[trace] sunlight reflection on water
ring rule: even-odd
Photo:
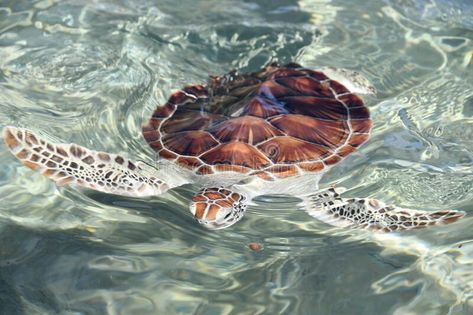
[[[265,1],[133,1],[40,1],[33,3],[0,0],[0,120],[3,125],[20,125],[96,149],[120,153],[152,163],[154,156],[141,137],[141,126],[158,103],[163,104],[173,90],[187,84],[207,81],[207,74],[222,74],[233,68],[254,71],[271,60],[296,61],[308,67],[327,66],[351,68],[366,75],[378,89],[378,96],[367,99],[375,123],[371,141],[324,177],[324,185],[335,181],[350,189],[346,194],[359,197],[373,196],[404,206],[433,209],[452,208],[473,212],[473,104],[473,41],[471,17],[473,6],[467,1],[417,0],[353,1],[303,0]],[[106,195],[69,188],[58,188],[39,175],[21,167],[5,149],[0,150],[0,232],[3,240],[0,249],[0,314],[448,314],[472,314],[473,220],[469,217],[455,225],[400,235],[381,236],[361,231],[341,231],[314,220],[298,209],[296,198],[261,197],[237,226],[219,232],[206,231],[194,223],[186,207],[196,187],[189,185],[147,200]],[[263,252],[251,252],[246,245],[252,241],[264,244]]]

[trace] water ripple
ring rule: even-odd
[[[0,4],[0,119],[2,126],[12,124],[44,131],[52,140],[73,142],[151,162],[156,158],[141,138],[141,126],[158,104],[163,104],[172,92],[186,84],[205,82],[210,74],[220,74],[235,68],[252,71],[271,61],[296,61],[310,67],[326,66],[343,67],[361,72],[371,80],[380,93],[367,99],[375,124],[371,141],[327,174],[321,185],[335,182],[348,188],[347,196],[374,196],[408,207],[435,209],[454,208],[473,212],[473,142],[473,99],[471,5],[465,1],[442,1],[388,0],[377,2],[313,0],[255,1],[162,1],[136,0],[100,1],[44,0],[35,2],[7,1]],[[111,196],[69,187],[58,188],[44,178],[20,166],[6,150],[0,150],[0,180],[0,233],[3,240],[0,255],[0,306],[1,314],[400,314],[472,314],[473,253],[470,217],[455,225],[399,235],[383,236],[367,232],[334,228],[308,217],[295,197],[261,196],[238,225],[222,231],[207,231],[194,222],[187,204],[198,187],[189,184],[153,198],[141,199]],[[263,250],[255,253],[247,247],[252,242],[261,243]]]

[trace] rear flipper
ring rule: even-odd
[[[433,212],[426,211],[405,209],[393,206],[388,206],[381,202],[375,199],[367,199],[359,198],[353,199],[341,198],[339,194],[339,189],[330,188],[305,197],[305,201],[308,213],[312,216],[331,225],[342,227],[358,227],[379,230],[386,232],[415,229],[422,228],[433,225],[446,224],[454,222],[463,217],[465,213],[461,211],[452,210],[432,211]]]
[[[75,144],[52,144],[26,129],[11,127],[5,127],[3,131],[4,140],[10,150],[24,165],[39,172],[53,180],[59,185],[73,184],[102,192],[123,195],[139,197],[157,195],[165,191],[170,187],[161,180],[151,176],[134,163],[129,160],[118,155],[93,151]]]

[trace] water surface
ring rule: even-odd
[[[347,196],[374,197],[406,207],[433,209],[455,208],[470,212],[470,216],[456,224],[427,230],[384,236],[361,231],[334,229],[305,215],[295,198],[260,197],[243,220],[231,228],[214,233],[196,225],[186,207],[197,186],[180,187],[158,197],[142,200],[55,186],[40,175],[20,166],[1,144],[0,150],[0,314],[435,314],[473,314],[473,44],[473,6],[470,1],[418,0],[355,1],[349,0],[210,1],[88,0],[0,1],[0,125],[16,125],[42,131],[66,142],[75,142],[94,149],[109,151],[150,162],[154,159],[139,130],[157,104],[163,104],[172,91],[184,85],[207,81],[207,74],[221,74],[235,68],[253,72],[274,59],[281,62],[296,61],[308,67],[325,66],[343,67],[361,72],[375,84],[379,94],[367,99],[375,123],[371,140],[323,178],[322,186],[335,182],[348,188]],[[255,253],[247,248],[249,242],[261,242],[265,250]]]

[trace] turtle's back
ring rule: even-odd
[[[232,171],[259,176],[266,179],[299,175],[305,172],[319,172],[336,163],[353,151],[368,139],[371,126],[369,111],[360,98],[338,82],[330,79],[323,73],[304,68],[296,64],[290,64],[282,67],[271,63],[259,72],[240,74],[233,72],[221,77],[212,77],[209,84],[189,86],[173,94],[165,105],[157,108],[149,121],[143,128],[144,137],[153,149],[163,158],[170,160],[201,175]]]

